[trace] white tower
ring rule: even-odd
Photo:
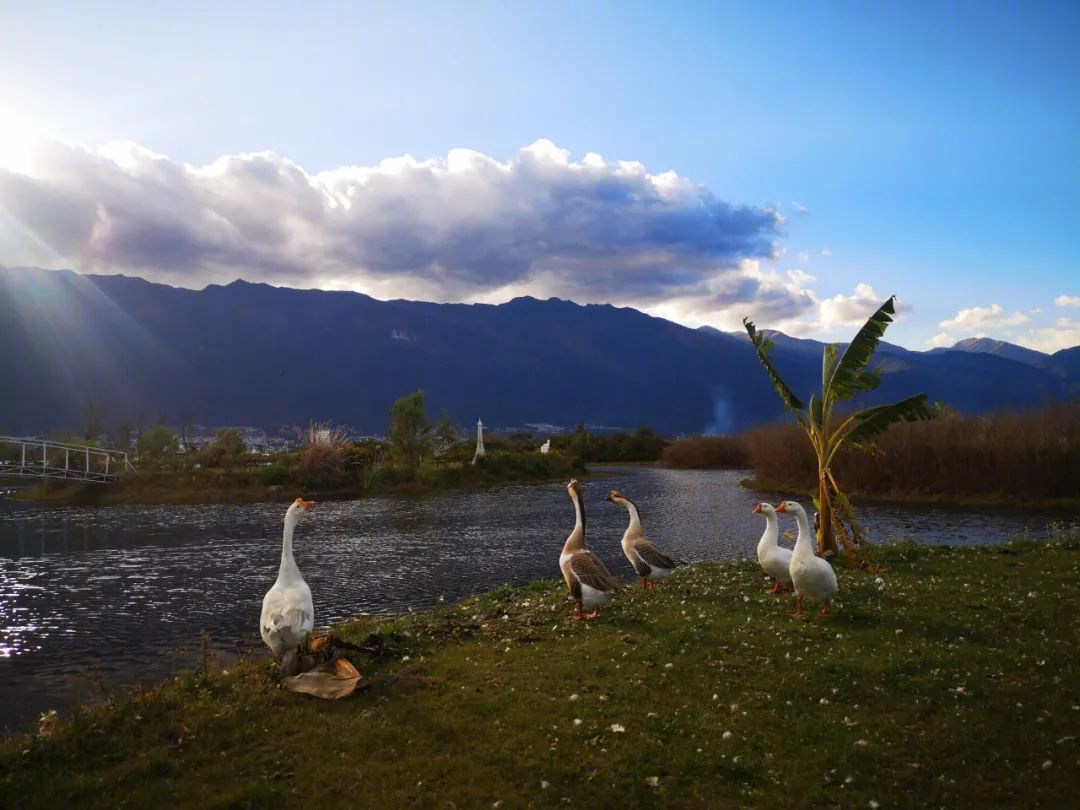
[[[477,441],[476,448],[472,462],[474,465],[478,457],[485,456],[485,450],[483,442],[483,421],[478,419],[477,426]]]

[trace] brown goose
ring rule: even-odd
[[[621,541],[621,546],[628,560],[641,578],[643,590],[655,587],[656,582],[671,575],[675,568],[687,563],[675,559],[661,550],[645,537],[637,507],[634,503],[613,488],[607,500],[626,507],[629,513],[630,521]]]
[[[611,601],[620,586],[600,559],[585,547],[585,512],[580,483],[573,478],[566,487],[575,506],[576,516],[575,526],[565,543],[559,560],[559,564],[570,593],[576,601],[574,620],[593,620],[599,613],[599,607]],[[590,613],[583,612],[585,607],[592,608]]]

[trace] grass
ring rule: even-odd
[[[53,481],[20,492],[18,498],[50,504],[110,505],[123,504],[186,504],[224,502],[290,501],[300,494],[320,500],[352,499],[375,494],[418,494],[454,488],[475,488],[514,483],[533,483],[564,480],[571,475],[584,475],[584,468],[573,459],[565,456],[493,452],[474,465],[460,462],[421,466],[417,471],[386,465],[366,471],[343,471],[334,476],[298,477],[279,465],[233,470],[211,469],[167,471],[144,471],[126,474],[109,485],[68,483]]]
[[[248,661],[223,672],[192,674],[65,719],[53,734],[15,737],[0,743],[0,792],[16,807],[560,807],[943,807],[1069,806],[1080,771],[1080,672],[1076,658],[1079,556],[1075,529],[1049,544],[1022,540],[1005,547],[961,550],[899,545],[865,552],[881,569],[868,575],[838,564],[841,597],[830,618],[790,619],[791,598],[766,595],[761,573],[751,561],[701,565],[681,571],[653,593],[629,589],[593,623],[574,623],[563,586],[552,580],[496,591],[420,615],[345,623],[337,633],[380,648],[378,656],[354,658],[370,685],[360,696],[326,703],[277,689],[266,661]]]

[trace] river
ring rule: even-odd
[[[155,681],[192,665],[205,632],[217,657],[264,652],[256,632],[262,597],[277,575],[285,504],[48,508],[0,499],[0,731],[25,729],[42,711],[100,698],[121,685]],[[575,519],[564,483],[450,491],[417,498],[383,497],[320,504],[299,523],[294,544],[298,563],[313,592],[318,626],[362,613],[392,614],[453,600],[503,584],[558,577],[557,557]],[[691,471],[614,467],[597,469],[585,483],[589,544],[618,576],[629,581],[632,572],[618,548],[627,512],[603,499],[615,487],[638,504],[647,533],[657,544],[692,562],[752,557],[764,522],[751,511],[758,500],[779,501],[777,494],[755,492],[739,485],[746,471]],[[1079,520],[1075,512],[871,504],[859,512],[875,542],[909,538],[925,543],[963,545],[1001,543],[1026,530],[1041,538],[1051,520]]]

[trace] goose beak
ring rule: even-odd
[[[786,513],[786,501],[780,503],[774,510],[778,513]]]
[[[300,503],[304,511],[309,510],[316,506],[317,502],[302,500],[301,498]]]
[[[762,513],[761,503],[760,505],[760,503],[755,506],[753,513]]]

